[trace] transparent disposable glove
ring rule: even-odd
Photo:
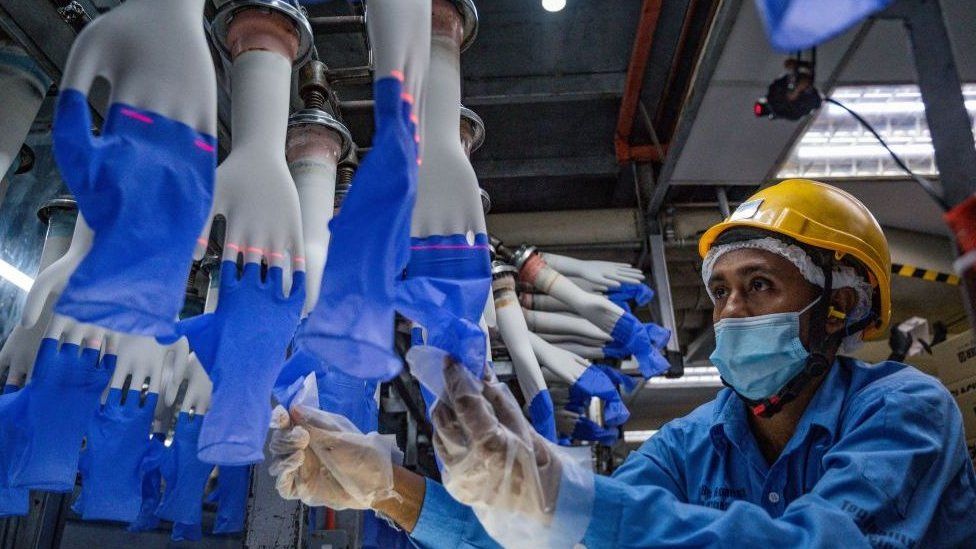
[[[280,406],[276,407],[272,414],[273,431],[269,448],[271,455],[270,474],[275,477],[278,492],[284,499],[299,500],[310,506],[325,506],[335,509],[368,509],[380,502],[398,497],[393,489],[393,461],[397,452],[394,439],[374,432],[364,436],[347,418],[303,405],[293,405],[290,413]]]
[[[432,411],[435,449],[444,466],[442,475],[446,489],[457,501],[471,506],[488,533],[505,547],[571,547],[581,539],[586,530],[594,496],[593,475],[562,455],[557,447],[538,435],[524,417],[507,387],[493,380],[481,382],[450,361],[444,368],[444,394]]]
[[[196,236],[206,219],[212,198],[216,157],[216,77],[201,20],[204,0],[135,0],[113,9],[87,25],[75,40],[62,77],[53,133],[55,156],[63,176],[95,234],[94,244],[73,274],[56,307],[56,312],[122,332],[169,336],[184,298],[184,288]],[[97,78],[106,80],[111,89],[106,117],[99,136],[93,136],[87,96]]]
[[[614,262],[581,260],[561,255],[549,253],[542,253],[543,257],[548,264],[563,275],[582,278],[596,284],[610,288],[614,288],[623,283],[638,283],[644,280],[644,274],[638,269],[627,264]]]

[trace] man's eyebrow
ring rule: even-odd
[[[766,265],[753,263],[751,264],[747,264],[739,268],[734,271],[737,276],[743,277],[758,273],[772,276],[775,272]],[[707,284],[709,285],[715,282],[723,281],[726,277],[720,272],[713,272]]]

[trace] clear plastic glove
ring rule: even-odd
[[[284,499],[299,500],[310,506],[325,506],[335,509],[367,509],[382,501],[398,497],[393,490],[393,463],[396,447],[392,437],[372,433],[364,435],[344,417],[302,405],[292,406],[290,414],[281,406],[276,407],[272,414],[273,431],[269,448],[271,455],[270,474],[275,477],[278,492]]]
[[[537,434],[522,414],[514,398],[505,385],[492,381],[479,382],[455,363],[447,363],[444,368],[445,394],[433,408],[432,419],[435,426],[434,443],[438,456],[444,464],[443,475],[445,487],[456,500],[471,506],[488,533],[505,547],[570,547],[581,539],[586,529],[594,495],[593,475],[562,456],[557,447]]]
[[[53,134],[55,156],[65,181],[95,234],[95,242],[73,274],[55,309],[59,313],[122,332],[169,336],[181,306],[196,235],[205,222],[212,198],[216,157],[216,78],[201,20],[204,0],[134,0],[112,10],[87,25],[74,41],[61,81]],[[93,136],[87,96],[97,78],[104,78],[112,88],[106,117],[99,136]]]
[[[638,283],[644,280],[645,276],[640,270],[627,264],[621,263],[601,261],[587,261],[550,253],[542,253],[543,257],[549,265],[565,276],[570,276],[585,279],[593,283],[613,289],[623,283]]]

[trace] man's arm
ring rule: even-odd
[[[932,383],[909,381],[905,384],[880,386],[859,397],[844,419],[849,431],[822,459],[827,470],[812,491],[790,503],[781,517],[774,519],[759,505],[738,501],[724,511],[680,502],[673,492],[659,486],[635,485],[620,479],[640,479],[639,471],[659,468],[646,453],[634,453],[613,478],[597,477],[594,511],[584,542],[587,547],[680,545],[685,546],[822,546],[867,547],[873,544],[894,547],[920,545],[947,489],[966,474],[960,415],[946,392]],[[968,517],[961,517],[952,534],[970,544],[976,537],[976,522],[971,511]],[[976,499],[971,485],[953,494],[972,510]]]
[[[385,500],[376,504],[373,509],[390,518],[408,532],[416,543],[422,547],[431,548],[439,548],[474,547],[488,549],[494,549],[500,547],[484,530],[471,509],[453,499],[440,484],[399,466],[394,466],[394,490],[399,497]]]

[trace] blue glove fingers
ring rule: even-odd
[[[218,484],[216,489],[218,507],[213,529],[213,534],[222,534],[242,532],[244,525],[247,497],[249,490],[251,466],[241,466],[237,467],[220,467],[217,480]]]
[[[29,390],[25,419],[25,442],[17,456],[12,460],[9,481],[11,486],[59,492],[70,492],[74,487],[81,445],[85,431],[98,406],[99,396],[108,382],[115,365],[115,357],[109,354],[99,363],[97,349],[84,349],[79,354],[79,346],[72,344],[62,344],[59,350],[57,340],[47,338],[42,340],[31,381],[25,390]]]
[[[663,350],[667,345],[671,337],[671,331],[654,323],[646,323],[645,328],[652,346],[658,349]]]
[[[626,406],[619,397],[609,400],[604,400],[604,407],[603,412],[604,424],[608,427],[616,427],[624,424],[630,418],[630,413]]]
[[[87,465],[83,470],[82,481],[82,519],[87,520],[106,520],[132,522],[138,517],[142,503],[142,463],[149,449],[150,442],[148,437],[158,396],[151,392],[140,406],[141,392],[136,390],[123,391],[112,388],[109,393],[106,403],[96,414],[89,428],[85,453]]]
[[[582,375],[570,387],[569,397],[571,402],[583,402],[594,396],[605,400],[609,400],[619,398],[615,385],[600,368],[593,366],[589,366],[584,371]]]
[[[156,516],[162,519],[187,525],[199,525],[201,521],[203,496],[207,480],[213,468],[211,464],[202,462],[197,457],[197,444],[201,429],[202,417],[191,417],[187,412],[181,412],[178,418],[173,440],[163,459],[161,469],[166,488],[161,502],[156,511]]]
[[[154,515],[161,499],[162,476],[160,469],[160,464],[166,449],[164,442],[166,437],[166,433],[154,433],[150,440],[148,449],[140,467],[141,481],[141,492],[142,500],[138,517],[126,529],[131,532],[153,531],[159,525],[159,519]]]
[[[622,387],[624,392],[628,393],[634,390],[639,382],[632,377],[611,366],[604,364],[595,364],[595,366],[599,368],[617,385]]]
[[[574,427],[574,431],[572,434],[572,439],[597,442],[611,447],[619,438],[619,431],[616,429],[605,428],[600,426],[591,420],[585,417],[580,417]]]
[[[192,542],[202,540],[202,527],[199,522],[189,524],[174,522],[172,526],[171,540],[175,542]]]
[[[528,414],[531,422],[537,433],[552,442],[556,442],[556,427],[554,409],[554,405],[548,390],[544,389],[536,394],[532,399],[528,408]]]
[[[208,371],[214,385],[210,410],[204,419],[199,439],[199,458],[209,463],[223,465],[242,465],[261,461],[269,422],[272,389],[283,364],[287,346],[294,335],[304,297],[304,272],[293,273],[291,294],[285,298],[281,284],[282,276],[279,267],[270,267],[268,280],[261,282],[259,263],[246,263],[241,278],[237,280],[234,261],[226,261],[222,263],[221,295],[217,310],[207,320],[209,327],[191,336],[191,345],[205,349],[201,362],[206,366],[207,349],[214,349]]]

